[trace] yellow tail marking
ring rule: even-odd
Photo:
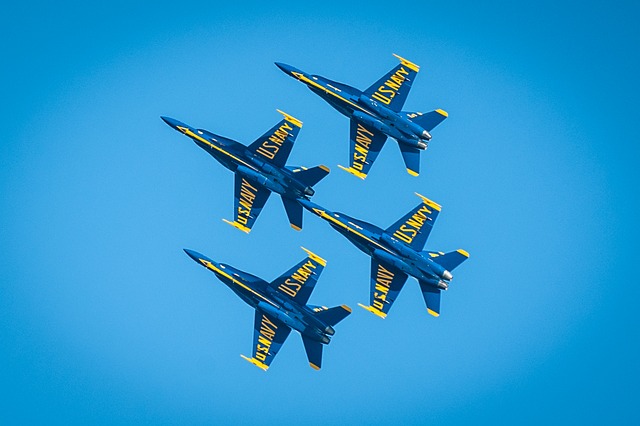
[[[338,166],[339,168],[350,173],[359,178],[364,180],[365,179],[367,175],[366,174],[356,170],[355,169],[351,167],[347,168],[343,166],[339,165]]]
[[[428,308],[427,309],[428,313],[433,316],[435,317],[439,317],[440,314]]]
[[[319,168],[327,172],[328,174],[330,171],[330,169],[328,167],[324,165],[320,165]]]
[[[416,192],[415,194],[422,199],[425,204],[433,208],[438,211],[442,210],[441,209],[441,206],[433,201],[427,198]]]
[[[291,228],[292,228],[297,231],[300,231],[301,229],[301,228],[294,224],[290,224]]]
[[[301,247],[308,255],[310,258],[318,263],[323,266],[326,266],[326,260],[315,254],[307,249],[303,247]]]
[[[448,117],[448,113],[445,111],[441,109],[437,109],[436,112],[445,117]]]
[[[419,173],[408,168],[407,167],[407,172],[412,176],[419,176]]]
[[[258,367],[264,371],[266,371],[269,367],[269,366],[265,364],[254,358],[249,358],[243,355],[240,355],[242,358]]]
[[[278,109],[276,111],[283,115],[285,119],[298,127],[300,127],[301,128],[303,123],[299,120],[292,116]]]
[[[386,318],[387,314],[371,306],[366,306],[362,304],[358,303],[358,306],[362,307],[363,309],[367,310],[372,313],[378,316],[383,319]]]
[[[237,222],[233,221],[229,221],[225,219],[222,219],[223,221],[224,222],[248,234],[251,230],[251,229]]]
[[[342,308],[346,311],[351,313],[352,311],[352,310],[349,306],[345,305],[341,305],[341,309]]]
[[[468,258],[469,257],[469,253],[466,251],[462,249],[458,249],[457,252]]]
[[[309,361],[310,366],[314,369],[316,370],[320,370],[320,367],[310,362]]]
[[[416,72],[419,72],[419,66],[405,59],[394,53],[393,56],[400,60],[401,63],[406,66],[412,70]]]

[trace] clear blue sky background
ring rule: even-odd
[[[638,9],[630,3],[545,1],[540,2],[320,3],[298,2],[213,6],[206,2],[157,2],[141,5],[117,0],[98,7],[85,2],[7,4],[0,15],[0,125],[0,420],[6,423],[193,423],[368,424],[571,423],[639,424],[638,255]],[[291,231],[279,199],[272,197],[249,236],[220,221],[232,217],[232,174],[159,119],[164,114],[248,144],[278,121],[277,107],[305,122],[289,164],[328,164],[333,171],[317,188],[316,203],[386,227],[416,204],[415,190],[444,206],[426,249],[468,249],[472,258],[459,268],[437,319],[428,316],[415,281],[410,279],[386,321],[356,307],[368,300],[369,259],[319,219],[306,214],[303,232]],[[366,182],[357,179],[335,167],[348,161],[348,121],[272,64],[278,60],[364,89],[396,64],[395,52],[422,66],[406,105],[408,110],[446,109],[450,118],[437,128],[417,179],[406,174],[396,145],[388,142]],[[253,311],[181,251],[186,246],[270,280],[304,257],[301,244],[326,258],[329,263],[310,302],[325,305],[347,304],[355,308],[326,349],[323,370],[309,369],[299,336],[293,333],[266,374],[238,357],[251,352]]]

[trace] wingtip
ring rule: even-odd
[[[468,258],[469,258],[469,253],[467,251],[462,249],[458,249],[457,252]]]
[[[291,228],[292,228],[297,231],[301,231],[302,228],[292,223],[290,223]]]
[[[350,313],[352,312],[352,310],[349,306],[345,305],[341,305],[341,308]]]
[[[385,319],[387,315],[387,314],[371,306],[366,306],[360,303],[358,303],[358,306],[368,311],[381,318]]]
[[[363,180],[367,177],[367,174],[361,172],[356,170],[351,167],[348,167],[348,168],[341,165],[338,165],[338,167],[347,172]]]
[[[251,228],[249,228],[239,223],[234,221],[230,221],[225,219],[222,219],[222,221],[238,229],[247,234],[251,231]]]
[[[330,173],[330,168],[325,165],[319,165],[318,167],[328,173]]]
[[[435,110],[435,111],[446,118],[447,116],[448,118],[448,113],[445,111],[441,109],[439,109]]]
[[[406,66],[412,70],[416,72],[419,72],[420,67],[416,64],[394,53],[393,56],[400,60],[401,63]]]
[[[433,208],[438,211],[441,211],[441,205],[431,200],[416,192],[415,194],[422,199],[425,204]]]
[[[303,122],[290,115],[278,109],[276,111],[283,115],[285,119],[298,127],[302,128]]]
[[[408,174],[410,174],[410,175],[415,177],[419,176],[419,172],[412,170],[408,168],[406,169]]]
[[[326,266],[326,260],[314,253],[307,249],[303,247],[301,247],[302,250],[306,252],[311,259],[317,262],[323,266]]]
[[[440,315],[439,313],[432,310],[428,308],[427,309],[428,313],[433,316],[435,317],[439,317]]]
[[[320,367],[311,362],[309,362],[309,364],[312,368],[316,370],[320,370]]]
[[[269,366],[265,364],[254,358],[250,358],[245,356],[241,354],[240,356],[247,361],[264,371],[267,371],[269,367]]]

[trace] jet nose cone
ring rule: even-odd
[[[283,63],[277,62],[275,62],[275,65],[288,75],[293,76],[294,71],[295,72],[301,74],[302,74],[302,72],[294,67],[291,66]]]
[[[199,253],[189,249],[183,249],[185,253],[195,261],[198,262],[204,257]]]
[[[169,117],[163,116],[161,116],[161,119],[167,124],[171,127],[177,130],[177,126],[186,127],[185,124],[184,124],[179,121]]]

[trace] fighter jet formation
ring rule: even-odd
[[[323,220],[371,258],[369,305],[358,305],[381,318],[386,318],[409,276],[417,280],[429,314],[436,317],[441,313],[441,292],[448,289],[453,278],[452,271],[470,256],[464,249],[447,252],[423,250],[441,209],[439,204],[417,193],[421,202],[392,225],[385,229],[342,213],[332,211],[310,201],[315,192],[313,186],[329,174],[329,168],[323,165],[310,168],[285,165],[302,125],[301,121],[279,110],[284,118],[249,146],[203,129],[198,129],[168,117],[161,117],[169,126],[187,136],[224,166],[235,173],[233,221],[223,220],[245,233],[249,233],[272,191],[280,195],[291,227],[300,232],[304,208]],[[364,180],[388,137],[397,141],[409,175],[418,176],[420,164],[420,151],[425,149],[432,138],[431,131],[449,115],[443,110],[437,109],[428,113],[401,111],[419,69],[417,65],[395,54],[400,63],[364,92],[318,75],[310,75],[291,66],[275,62],[281,70],[302,82],[350,120],[350,166],[341,168]],[[306,304],[326,263],[324,259],[305,249],[308,257],[270,283],[226,264],[218,263],[195,251],[184,249],[189,257],[211,271],[244,301],[255,309],[253,350],[251,357],[241,356],[263,370],[267,370],[292,329],[300,333],[310,366],[319,370],[322,364],[322,345],[328,344],[335,332],[333,327],[352,312],[346,305],[329,308]]]

